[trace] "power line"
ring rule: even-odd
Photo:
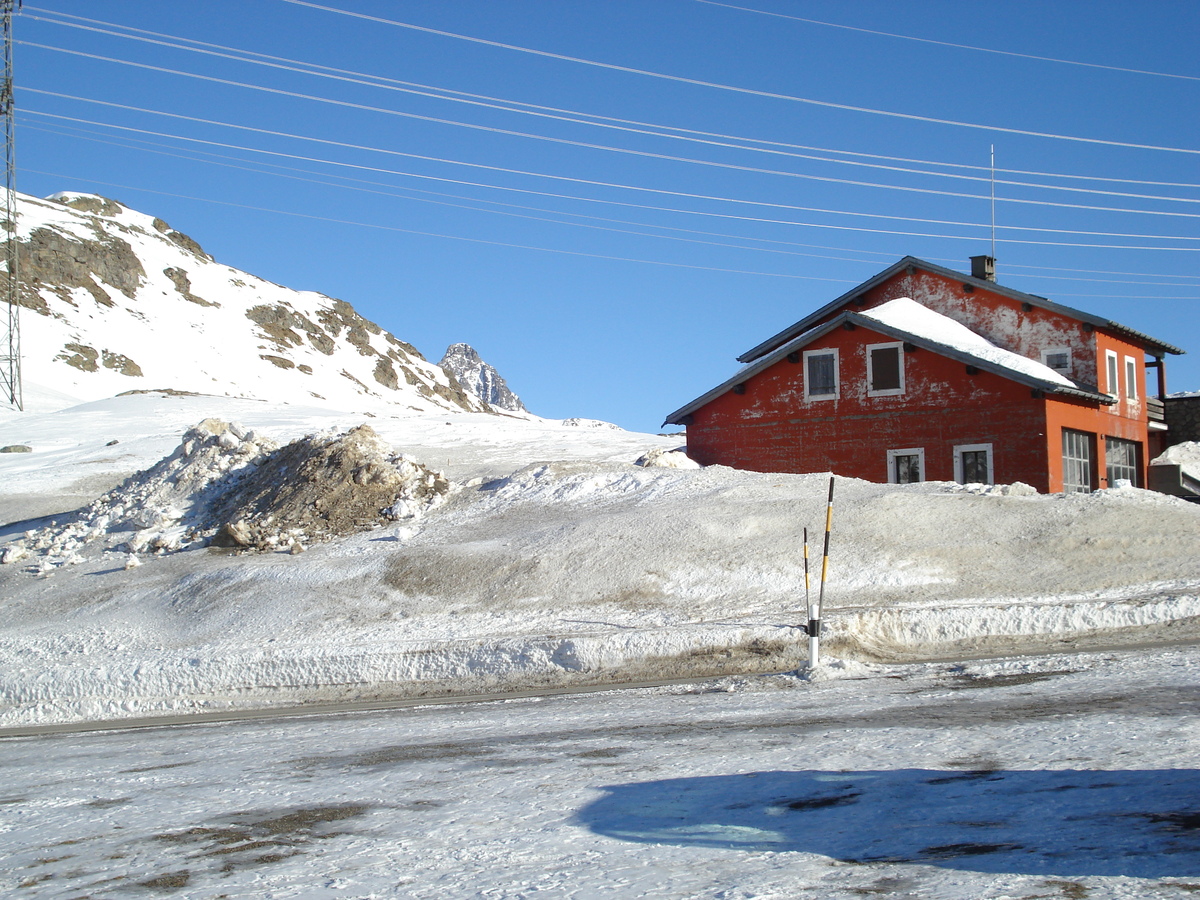
[[[29,42],[20,42],[24,45],[196,79],[365,111],[472,129],[636,156],[750,173],[930,195],[946,196],[972,200],[988,200],[987,196],[927,188],[844,179],[661,154],[520,132],[372,106],[194,73]],[[1200,218],[1200,213],[1147,210],[1042,201],[1008,197],[999,199],[1003,203],[1143,215],[1189,218]],[[134,110],[138,108],[55,92],[29,89],[35,93]],[[139,110],[160,115],[175,115],[161,111]]]
[[[791,255],[820,259],[861,263],[865,260],[765,247],[744,246],[714,241],[698,240],[589,224],[521,214],[419,197],[411,197],[409,193],[427,194],[436,197],[445,197],[468,202],[550,214],[605,223],[630,225],[642,228],[724,238],[762,244],[775,244],[790,247],[806,246],[850,252],[857,252],[887,258],[895,254],[872,251],[856,251],[851,248],[829,247],[765,238],[705,231],[583,214],[443,193],[410,187],[381,190],[377,188],[394,187],[384,183],[339,176],[337,182],[287,173],[294,172],[316,175],[320,173],[272,164],[262,164],[258,166],[238,165],[218,160],[232,160],[237,158],[200,151],[192,151],[214,159],[205,159],[151,148],[160,145],[134,140],[124,143],[83,136],[84,140],[92,140],[114,146],[130,148],[196,162],[203,162],[237,170],[270,175],[302,182],[452,207],[572,226],[595,228],[601,230],[638,236],[677,240],[735,249]],[[41,128],[25,123],[22,128],[75,137],[82,137],[74,130],[57,130]],[[668,208],[638,207],[643,209],[677,212]],[[586,198],[574,198],[562,194],[563,198],[591,202]]]
[[[915,237],[934,237],[958,240],[975,240],[968,236],[853,227],[780,219],[773,219],[639,204],[493,185],[274,151],[105,123],[31,110],[26,111],[35,115],[147,135],[301,161],[463,185],[659,211],[769,224],[832,229]],[[163,116],[226,126],[231,128],[391,155],[494,171],[653,194],[796,211],[980,228],[980,223],[951,221],[817,208],[673,191],[497,167],[442,158],[421,156],[394,150],[339,142],[202,119],[172,113],[158,112]],[[1000,226],[1001,230],[1103,237],[1117,237],[1182,241],[1197,241],[1197,237],[1078,231],[1043,227]],[[1030,241],[1007,238],[1008,243],[1046,244],[1055,246],[1159,250],[1200,248],[1164,248],[1070,242]],[[91,101],[102,105],[123,106],[105,101]]]
[[[1200,81],[1200,76],[1194,76],[1071,60],[950,42],[818,20],[768,11],[711,0],[695,0],[709,5],[839,29],[953,48],[1045,62],[1141,75],[1193,81]]]
[[[981,224],[816,208],[666,190],[519,170],[335,141],[151,110],[138,110],[168,117],[323,144],[486,170],[652,194],[807,212],[980,228]],[[576,200],[597,202],[677,213],[773,224],[834,229],[905,236],[973,240],[969,236],[920,233],[760,218],[665,207],[658,207],[497,186],[311,157],[159,132],[29,110],[35,115],[194,143],[340,167],[502,190],[538,194]],[[1197,241],[1198,237],[1079,231],[1041,227],[1001,226],[1001,230],[1181,241]],[[1200,248],[1164,248],[1101,244],[1081,244],[1074,242],[1027,241],[1009,238],[1008,243],[1048,244],[1056,246],[1159,250]],[[96,104],[129,109],[140,109],[106,101],[88,100]]]
[[[855,166],[927,176],[981,182],[994,181],[988,176],[933,171],[817,155],[834,153],[899,162],[987,171],[985,167],[854,152],[687,129],[533,104],[397,80],[369,73],[357,72],[154,32],[77,16],[66,17],[93,24],[88,25],[34,16],[27,17],[38,21],[181,50],[355,84],[513,113],[655,137],[833,164]],[[1011,186],[1183,203],[1200,203],[1200,199],[1112,191],[1000,179],[994,183]],[[1028,175],[1153,184],[1148,182],[1001,169],[997,171]],[[106,61],[136,64],[126,60],[104,57]],[[1200,187],[1168,182],[1169,187]],[[800,153],[796,150],[809,150],[813,153]],[[113,28],[137,32],[130,34]],[[192,73],[175,72],[193,77]]]
[[[743,270],[615,256],[462,236],[338,218],[218,200],[210,198],[176,193],[111,182],[90,180],[62,174],[31,169],[27,170],[51,177],[63,178],[193,201],[351,226],[502,247],[576,256],[595,259],[717,272],[729,274],[750,275],[851,284],[850,279],[821,277],[795,274]]]
[[[280,0],[282,2],[405,29],[508,50],[620,72],[752,96],[901,119],[1016,135],[1124,148],[1200,155],[1200,149],[1182,148],[1101,139],[974,123],[858,106],[724,84],[550,52],[413,24],[324,5],[304,0]]]

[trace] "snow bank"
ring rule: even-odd
[[[335,424],[344,438],[358,422],[332,419],[327,412],[197,397],[130,397],[31,420],[14,435],[35,451],[0,459],[0,486],[21,484],[24,490],[68,491],[80,473],[92,478],[139,460],[144,472],[84,514],[33,530],[54,545],[36,549],[25,535],[0,536],[0,551],[37,553],[23,564],[0,566],[0,723],[43,721],[531,686],[789,670],[805,659],[804,636],[792,626],[807,618],[802,537],[823,529],[829,474],[787,475],[633,464],[654,448],[672,452],[679,439],[481,415],[375,418],[344,453],[326,436],[295,443],[296,436]],[[849,660],[892,660],[1167,641],[1200,637],[1200,507],[1130,486],[1083,495],[1038,495],[1024,485],[884,485],[838,478],[824,613],[828,653]],[[354,532],[287,553],[295,538],[316,535],[313,499],[299,461],[277,447],[288,440],[319,468],[341,458],[330,484],[361,489],[389,471],[411,486],[421,515],[396,520],[395,484],[366,505],[374,526],[353,516]],[[202,548],[208,530],[239,520],[264,525],[273,514],[277,552],[236,555]],[[181,443],[169,430],[205,408],[224,415]],[[133,566],[127,542],[145,538],[165,551]],[[458,489],[438,492],[432,463],[457,473]],[[252,427],[226,426],[234,411]],[[410,479],[399,450],[415,463]]]
[[[1200,482],[1200,442],[1184,442],[1170,447],[1162,454],[1153,460],[1152,464],[1161,463],[1178,464],[1186,475]]]

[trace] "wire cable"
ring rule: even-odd
[[[626,73],[746,95],[921,122],[1024,136],[1134,149],[1200,155],[1200,149],[1174,147],[1109,140],[974,123],[824,101],[776,92],[741,87],[555,53],[413,24],[324,5],[306,0],[279,0],[285,3],[360,19],[372,22],[497,48]]]
[[[689,199],[714,200],[714,202],[729,203],[831,215],[855,216],[890,220],[975,228],[982,228],[984,224],[977,222],[958,222],[908,216],[895,216],[871,212],[856,212],[768,202],[677,191],[668,191],[663,188],[643,187],[589,179],[570,178],[570,176],[531,172],[521,169],[512,169],[439,157],[422,156],[401,151],[347,143],[268,130],[251,126],[237,125],[157,110],[142,110],[134,106],[133,109],[177,119],[203,122],[210,125],[221,125],[237,130],[269,134],[276,137],[287,137],[314,143],[339,146],[350,149],[371,151],[387,155],[405,157],[511,174],[529,175],[538,178],[572,182],[579,184],[615,188],[619,190],[642,192]],[[602,203],[690,215],[700,215],[744,221],[851,230],[875,230],[879,233],[929,237],[951,238],[957,240],[967,240],[965,235],[944,235],[874,229],[856,229],[844,226],[830,226],[808,222],[799,222],[701,211],[621,202],[614,200],[591,198],[501,186],[421,174],[324,159],[232,144],[153,131],[78,118],[26,109],[29,113],[47,118],[76,122],[83,124],[171,139],[264,155],[281,157],[304,162],[314,162],[340,167],[409,177],[498,190],[537,194],[543,196]],[[1003,230],[1059,234],[1076,234],[1084,236],[1105,236],[1109,238],[1122,238],[1187,241],[1200,240],[1192,236],[1135,234],[1108,232],[1083,232],[1079,230],[1016,226],[999,226]],[[129,108],[122,104],[105,101],[87,101],[105,106]],[[1093,245],[1131,250],[1135,247],[1119,247],[1112,245]],[[33,90],[42,94],[53,94],[53,92]],[[1094,246],[1067,244],[1063,246]],[[1043,241],[1026,241],[1035,244]]]
[[[659,124],[604,117],[578,111],[520,103],[516,101],[405,82],[372,74],[341,69],[153,32],[76,16],[69,17],[94,24],[88,25],[25,14],[29,19],[211,56],[308,75],[490,109],[668,139],[828,163],[979,182],[990,182],[987,176],[932,171],[814,154],[851,152],[771,141],[772,146],[753,146],[761,141],[753,138],[675,128]],[[1089,194],[1200,204],[1200,199],[1102,190],[999,179],[996,184]],[[986,171],[984,167],[856,153],[852,155],[902,162]],[[1060,177],[1049,173],[1025,173],[1046,177]],[[141,34],[131,34],[115,30],[121,28]],[[802,154],[796,150],[814,151]]]
[[[928,224],[947,224],[975,228],[984,227],[979,223],[930,220],[873,213],[863,213],[780,204],[649,188],[539,173],[411,154],[405,152],[302,136],[163,112],[146,111],[169,117],[220,125],[237,129],[362,150],[482,169],[655,194],[817,213],[920,222]],[[505,190],[519,190],[530,193],[540,192],[475,183],[310,157],[152,131],[26,109],[34,115],[218,147],[334,166]],[[908,232],[760,218],[621,203],[627,205],[663,211],[767,223],[921,237],[938,237],[961,240],[974,240],[968,236]],[[1000,226],[1002,230],[1182,241],[1200,241],[1200,237],[1096,232],[1021,226]],[[1058,245],[1097,247],[1109,249],[1194,249],[1190,248],[1142,248],[1119,245],[1097,245],[1069,242]],[[1053,243],[1045,241],[1025,241],[1006,239],[1009,243]],[[125,105],[93,100],[97,104],[121,107]],[[577,200],[592,199],[560,195],[551,195]],[[599,200],[606,203],[619,203],[615,201]]]
[[[1037,61],[1076,66],[1132,74],[1193,81],[1200,81],[1200,76],[1195,76],[1094,63],[1009,51],[926,38],[806,18],[711,0],[695,0],[703,4],[828,27],[957,49],[962,49]]]

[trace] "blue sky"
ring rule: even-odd
[[[1194,2],[1119,3],[843,2],[656,0],[208,0],[204,2],[31,0],[15,18],[18,190],[41,196],[60,190],[95,191],[161,218],[197,239],[218,260],[283,284],[343,298],[436,362],[449,342],[471,342],[539,415],[598,417],[636,430],[657,430],[664,416],[734,373],[734,357],[907,254],[959,269],[991,248],[990,151],[995,146],[997,271],[1001,283],[1117,320],[1190,351],[1167,361],[1169,390],[1200,390],[1200,66],[1195,55],[1200,9]]]

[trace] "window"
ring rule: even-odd
[[[805,400],[816,400],[837,399],[839,395],[838,353],[836,349],[804,351]]]
[[[1046,366],[1063,375],[1069,377],[1071,370],[1071,350],[1066,347],[1051,347],[1042,352],[1042,361]]]
[[[923,448],[887,450],[888,476],[888,483],[899,484],[918,483],[925,481],[924,453]]]
[[[963,485],[975,483],[990,484],[994,483],[993,464],[993,445],[989,443],[961,445],[954,447],[954,466],[955,480]]]
[[[1076,492],[1088,493],[1093,490],[1094,435],[1069,429],[1062,430],[1063,471],[1063,493]]]
[[[895,343],[867,345],[867,372],[868,396],[894,396],[904,393],[904,368],[903,343]]]
[[[1105,440],[1106,472],[1108,486],[1113,487],[1118,479],[1126,479],[1135,486],[1140,488],[1140,467],[1139,463],[1141,447],[1140,443],[1107,436]]]
[[[1118,365],[1117,354],[1111,350],[1106,350],[1106,376],[1107,378],[1105,390],[1110,396],[1115,397],[1119,396],[1118,377]]]
[[[1134,357],[1124,356],[1125,376],[1125,397],[1129,400],[1136,400],[1138,396],[1137,362]]]

